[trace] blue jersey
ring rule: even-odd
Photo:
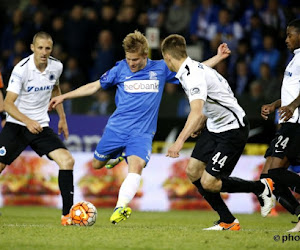
[[[164,88],[166,82],[179,84],[178,79],[175,78],[175,73],[170,71],[163,60],[154,60],[148,59],[147,64],[143,69],[137,72],[131,72],[131,71],[125,59],[124,60],[117,62],[115,66],[100,77],[101,88],[106,89],[113,86],[117,87],[115,99],[117,108],[108,121],[107,127],[117,132],[125,134],[133,134],[150,133],[154,135],[156,131],[159,106]]]

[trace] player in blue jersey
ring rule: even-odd
[[[175,73],[171,72],[163,60],[152,60],[148,58],[148,42],[145,36],[138,31],[127,35],[123,41],[123,47],[125,51],[125,59],[120,61],[111,69],[101,76],[100,80],[89,83],[77,89],[55,98],[50,101],[49,108],[54,108],[66,99],[92,95],[101,88],[106,89],[114,86],[117,88],[115,100],[117,108],[110,118],[107,124],[103,135],[94,153],[93,166],[96,170],[103,167],[107,164],[108,160],[117,158],[115,163],[119,161],[123,151],[125,154],[129,169],[128,174],[121,186],[116,207],[110,219],[110,221],[114,224],[127,219],[131,213],[131,209],[127,206],[135,195],[140,185],[141,175],[143,169],[149,161],[152,148],[152,141],[156,131],[159,106],[164,88],[166,82],[177,84],[179,83],[175,77]],[[228,56],[231,53],[226,44],[221,44],[218,49],[218,54],[205,62],[208,66],[213,66]]]

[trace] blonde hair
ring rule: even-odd
[[[186,46],[186,42],[184,37],[180,35],[176,34],[172,34],[174,35],[170,35],[164,39],[161,45],[161,49],[163,54],[167,53],[168,54],[174,58],[178,60],[187,57]]]
[[[137,30],[135,30],[134,33],[131,33],[127,35],[123,41],[123,45],[122,45],[125,51],[125,53],[129,52],[130,53],[139,53],[143,55],[148,55],[149,47],[148,42],[146,38],[142,33]]]
[[[37,39],[37,38],[48,39],[52,41],[53,44],[53,40],[51,36],[51,35],[46,32],[42,31],[41,31],[37,33],[36,33],[33,38],[32,44],[36,44],[35,43]]]

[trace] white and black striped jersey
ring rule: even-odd
[[[12,92],[18,94],[15,104],[21,113],[23,113],[31,119],[39,122],[42,127],[49,126],[48,105],[54,85],[59,85],[59,78],[63,69],[62,63],[58,60],[52,57],[49,58],[47,66],[44,72],[40,72],[35,66],[33,54],[28,57],[20,61],[13,69],[9,82],[7,90]],[[16,123],[24,126],[26,125],[8,115],[7,120],[9,122]]]
[[[299,96],[300,92],[300,48],[294,51],[294,56],[287,66],[284,73],[284,76],[281,89],[281,106],[285,106],[288,105],[292,102]],[[300,123],[300,112],[299,108],[295,109],[293,116],[286,122],[295,123]],[[282,119],[281,121],[280,119],[279,123],[283,123]]]
[[[203,112],[208,118],[207,121],[207,127],[209,131],[218,133],[245,126],[243,119],[245,113],[238,103],[226,79],[215,70],[200,63],[188,57],[181,66],[176,76],[180,81],[185,92],[188,97],[190,102],[196,99],[201,99],[205,101]]]

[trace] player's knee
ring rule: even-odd
[[[64,158],[63,165],[62,169],[67,170],[72,170],[74,166],[75,162],[74,158],[70,155],[68,155],[65,159]]]
[[[186,174],[191,182],[193,182],[199,179],[200,177],[201,179],[201,173],[199,173],[199,171],[195,168],[194,168],[189,165],[188,165],[185,171],[186,173]]]
[[[92,167],[95,169],[99,169],[105,166],[105,162],[100,161],[94,158],[92,161]]]
[[[206,178],[201,178],[201,184],[204,189],[209,192],[219,192],[219,191],[214,182],[215,181],[210,180]]]

